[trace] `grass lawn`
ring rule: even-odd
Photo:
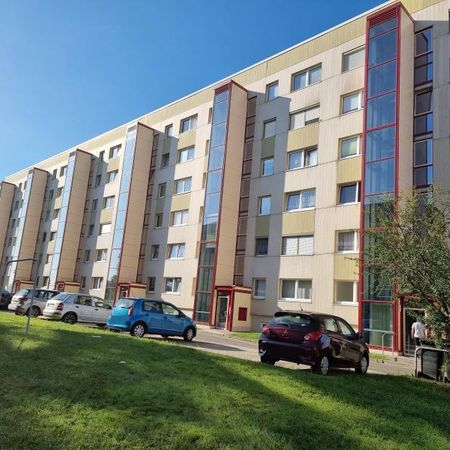
[[[232,332],[227,335],[233,338],[235,338],[243,340],[256,342],[258,341],[261,334],[261,332]]]
[[[376,375],[359,376],[352,373],[336,373],[327,377],[219,356],[179,346],[175,342],[133,338],[128,335],[32,319],[31,337],[18,349],[25,318],[0,312],[0,449],[219,449],[301,449],[305,448],[380,449],[450,449],[450,427],[449,412],[450,390],[444,386],[420,380]]]

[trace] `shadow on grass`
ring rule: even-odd
[[[21,350],[16,351],[13,339],[5,339],[18,329],[12,319],[7,325],[0,323],[0,392],[2,400],[0,408],[0,448],[177,448],[375,448],[445,447],[450,429],[444,413],[448,407],[449,391],[431,384],[399,377],[371,376],[360,377],[353,375],[322,378],[307,372],[292,371],[208,354],[159,340],[140,340],[99,330],[55,324],[34,324],[31,337],[34,344],[25,342]]]

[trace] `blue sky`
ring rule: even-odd
[[[6,176],[199,89],[371,8],[381,3],[373,0],[239,0],[214,1],[208,0],[177,1],[173,0],[76,0],[0,0],[0,180]]]

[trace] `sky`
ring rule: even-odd
[[[0,0],[0,180],[11,174],[173,101],[236,72],[380,4],[382,0],[192,0],[188,1],[174,0]]]

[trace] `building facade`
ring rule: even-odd
[[[406,0],[385,4],[182,99],[6,178],[0,189],[1,286],[12,291],[31,286],[35,276],[38,286],[65,291],[91,292],[112,302],[120,296],[160,297],[177,305],[200,322],[232,330],[258,329],[278,309],[311,310],[339,315],[361,330],[372,347],[384,345],[398,351],[407,350],[406,308],[388,287],[380,295],[375,273],[363,273],[358,264],[364,245],[364,230],[374,226],[378,205],[388,194],[394,205],[399,194],[433,186],[450,190],[449,104],[449,0]],[[32,261],[8,263],[22,258],[36,258]]]

